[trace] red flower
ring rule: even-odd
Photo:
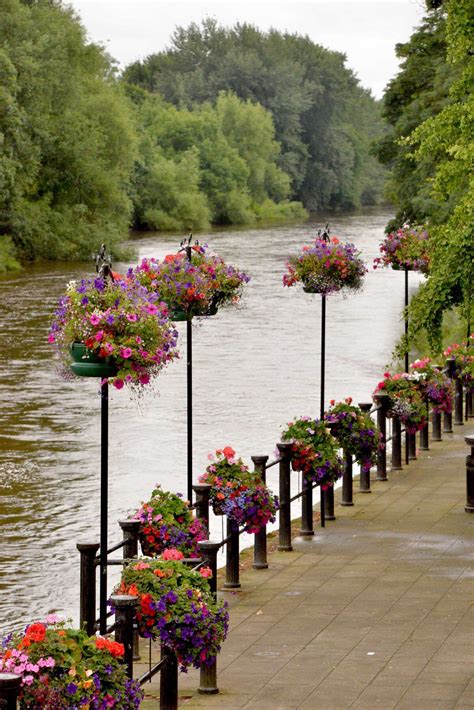
[[[43,624],[39,623],[32,623],[28,628],[26,632],[26,637],[31,641],[39,642],[43,641],[46,635],[46,628]]]

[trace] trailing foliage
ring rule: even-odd
[[[474,180],[473,164],[474,148],[474,59],[472,51],[474,39],[474,5],[468,0],[450,0],[443,3],[430,3],[434,7],[407,44],[399,47],[399,56],[406,57],[401,72],[391,83],[384,99],[385,113],[393,128],[391,135],[380,147],[379,154],[393,169],[390,194],[398,208],[397,223],[405,218],[430,223],[431,266],[429,278],[412,301],[410,308],[411,337],[423,328],[427,333],[432,352],[436,352],[441,344],[441,328],[444,313],[457,306],[467,322],[471,318],[473,297],[472,276],[474,261]]]
[[[314,44],[309,38],[271,30],[266,33],[248,24],[238,24],[230,29],[220,27],[214,19],[205,19],[200,26],[193,24],[175,31],[170,48],[131,65],[125,70],[124,79],[131,84],[159,95],[176,107],[192,109],[215,105],[226,138],[246,163],[248,174],[244,176],[254,201],[261,205],[264,189],[272,200],[279,201],[288,194],[288,175],[291,179],[291,197],[302,200],[308,209],[316,210],[329,208],[344,210],[364,204],[375,204],[379,198],[383,171],[369,152],[371,138],[381,135],[383,128],[378,105],[345,65],[345,56]],[[242,199],[241,184],[237,181],[233,201],[239,213],[245,214],[249,207]],[[261,106],[272,114],[276,140],[281,146],[281,154],[277,153],[270,130],[270,118],[264,116]],[[275,160],[286,175],[268,169],[268,163]],[[217,195],[210,196],[216,210],[222,207]],[[212,157],[216,160],[223,146],[219,141]]]

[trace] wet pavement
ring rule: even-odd
[[[435,444],[402,470],[391,473],[387,482],[373,482],[371,495],[354,493],[354,507],[339,506],[340,490],[336,492],[336,519],[323,529],[316,527],[314,538],[294,538],[294,552],[271,552],[268,570],[247,569],[241,573],[242,590],[237,593],[220,593],[231,602],[231,629],[218,660],[218,695],[198,695],[199,673],[193,671],[179,677],[180,706],[256,710],[320,710],[353,709],[441,710],[474,708],[474,515],[465,512],[465,457],[469,451],[463,437],[474,430],[473,420]],[[157,682],[145,687],[148,699],[141,707],[158,709]]]

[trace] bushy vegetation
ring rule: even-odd
[[[379,148],[379,155],[392,170],[389,193],[398,208],[395,224],[399,225],[407,219],[417,222],[427,222],[429,226],[431,250],[431,263],[429,277],[409,306],[412,335],[424,329],[434,352],[439,348],[444,314],[456,306],[465,323],[473,322],[474,212],[474,176],[473,167],[474,145],[474,6],[470,0],[448,0],[444,2],[427,2],[428,15],[407,44],[398,47],[399,56],[404,58],[401,71],[389,86],[384,99],[384,111],[392,129]]]
[[[88,42],[78,16],[61,0],[3,0],[0,15],[0,271],[15,268],[20,260],[51,259],[88,259],[104,240],[117,257],[128,228],[170,230],[200,229],[212,224],[256,223],[272,220],[305,219],[308,209],[347,210],[379,199],[382,171],[368,150],[371,139],[382,131],[378,105],[345,66],[344,56],[313,44],[308,38],[274,32],[264,33],[246,24],[225,30],[211,20],[176,31],[171,49],[132,66],[119,78],[111,59],[102,48]]]
[[[4,268],[10,264],[2,256],[12,252],[7,245],[13,243],[17,257],[24,259],[50,258],[67,259],[85,259],[103,240],[112,246],[122,238],[129,224],[131,205],[126,189],[135,156],[135,140],[131,111],[112,75],[109,61],[100,48],[86,43],[84,30],[72,13],[55,2],[41,0],[31,3],[18,0],[3,0],[0,15],[0,236],[2,243],[0,258]]]

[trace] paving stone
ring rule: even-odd
[[[355,702],[351,705],[351,709],[360,710],[366,710],[374,708],[382,708],[382,710],[390,710],[396,707],[397,703],[406,691],[406,686],[400,685],[378,685],[370,684],[358,697]]]

